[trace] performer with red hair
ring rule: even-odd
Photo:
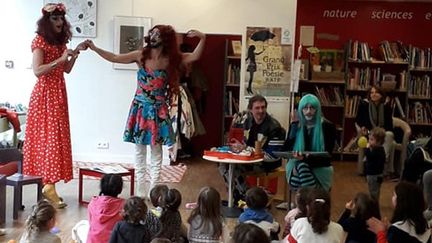
[[[42,8],[42,16],[37,23],[37,34],[32,43],[33,60],[32,65],[34,74],[38,78],[31,95],[27,120],[24,148],[23,173],[25,174],[42,176],[44,184],[43,191],[44,196],[57,208],[62,208],[66,206],[55,190],[55,183],[61,180],[68,181],[72,179],[72,162],[68,107],[64,73],[70,73],[81,50],[87,49],[85,43],[79,44],[75,50],[67,49],[67,45],[72,35],[69,22],[65,19],[66,9],[62,3],[57,4],[49,3]]]
[[[204,48],[205,35],[197,30],[192,30],[187,33],[187,37],[199,37],[200,41],[192,53],[180,53],[176,37],[176,33],[172,26],[168,25],[157,25],[150,29],[145,39],[146,46],[140,49],[123,54],[115,54],[96,47],[94,43],[90,40],[86,41],[87,46],[107,61],[126,64],[131,63],[136,63],[138,67],[137,78],[138,85],[134,98],[132,102],[123,138],[127,142],[135,143],[136,176],[137,180],[138,196],[148,196],[148,193],[154,186],[159,179],[162,161],[162,145],[171,145],[175,143],[175,138],[168,110],[168,103],[173,94],[178,93],[179,86],[178,82],[179,78],[180,66],[190,63],[199,59]],[[151,145],[150,182],[150,186],[146,192],[144,177],[146,166],[147,145]]]

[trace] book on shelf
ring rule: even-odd
[[[427,48],[423,49],[410,45],[409,48],[409,59],[408,59],[410,67],[416,69],[428,69],[432,68],[432,57],[431,48]]]
[[[235,113],[239,113],[240,112],[239,107],[239,100],[237,98],[233,97],[232,96],[233,105]]]
[[[321,102],[322,105],[327,106],[343,105],[343,95],[340,91],[339,87],[329,86],[331,87],[323,87],[319,88],[318,86],[315,86],[315,92],[317,96]]]
[[[355,117],[357,114],[358,107],[360,102],[362,98],[360,96],[356,95],[354,96],[346,96],[345,99],[345,115],[348,117]]]
[[[428,124],[432,123],[432,112],[431,105],[427,102],[422,102],[419,101],[415,102],[409,106],[409,121],[414,123],[423,124]]]
[[[240,82],[240,67],[237,65],[233,64],[229,63],[231,64],[228,64],[227,73],[227,84],[239,84]]]
[[[233,95],[231,90],[229,91],[228,92],[228,115],[231,115],[229,116],[233,115],[232,105],[233,103]]]
[[[240,56],[242,51],[242,47],[241,42],[240,40],[233,40],[231,41],[232,49],[232,53],[237,56]]]

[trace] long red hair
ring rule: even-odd
[[[44,37],[45,41],[52,45],[64,45],[68,43],[72,36],[71,27],[70,23],[66,20],[64,8],[63,10],[58,8],[51,12],[47,12],[42,10],[43,15],[37,22],[37,29],[36,33]],[[62,31],[60,33],[56,33],[50,20],[49,19],[51,15],[61,15],[64,19]]]
[[[169,64],[167,69],[168,75],[168,85],[169,83],[168,95],[169,99],[173,94],[179,94],[179,78],[180,68],[182,57],[179,51],[176,37],[176,33],[172,26],[168,25],[157,25],[150,29],[149,34],[152,30],[157,28],[160,32],[162,41],[162,50],[161,54],[169,59]],[[141,62],[144,67],[145,65],[145,61],[150,58],[150,52],[151,48],[145,47],[142,52],[142,57]],[[149,36],[144,39],[148,46],[149,40]]]

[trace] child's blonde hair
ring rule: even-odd
[[[375,139],[377,143],[377,144],[382,145],[384,144],[385,136],[385,130],[383,128],[379,127],[374,127],[370,132],[370,136],[373,136]]]
[[[35,236],[34,235],[44,231],[49,231],[49,221],[53,219],[54,218],[56,213],[56,209],[46,200],[40,200],[37,204],[33,206],[33,210],[29,216],[28,217],[25,224],[25,229],[27,234],[27,238],[30,239]]]

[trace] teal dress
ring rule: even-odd
[[[137,73],[137,87],[135,95],[131,105],[123,138],[127,142],[131,142],[136,144],[149,145],[161,144],[164,145],[172,145],[175,141],[174,134],[168,110],[168,102],[167,97],[168,85],[167,72],[164,70],[152,70],[145,68],[140,68]]]

